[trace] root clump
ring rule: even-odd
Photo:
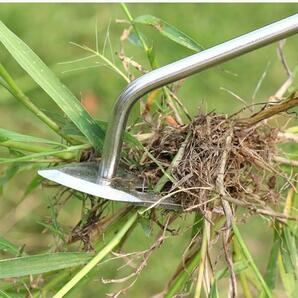
[[[173,177],[173,181],[168,181],[162,189],[162,195],[173,194],[172,199],[176,202],[181,204],[185,211],[197,209],[203,211],[207,208],[218,209],[214,202],[223,197],[228,200],[244,205],[253,201],[274,202],[278,201],[278,194],[275,188],[277,176],[277,172],[273,159],[276,150],[277,129],[273,128],[266,124],[244,127],[234,118],[229,118],[225,115],[213,113],[206,114],[201,113],[188,125],[177,127],[165,126],[157,133],[147,149],[155,158],[159,164],[147,158],[142,174],[152,186],[165,174],[161,167]],[[176,155],[180,155],[177,160],[173,162]],[[226,146],[229,137],[230,145]],[[218,178],[223,174],[223,179]]]

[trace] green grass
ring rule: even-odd
[[[120,5],[112,4],[0,4],[0,40],[4,45],[1,49],[2,77],[0,99],[0,142],[9,149],[9,158],[6,150],[1,156],[0,163],[9,163],[9,165],[0,165],[1,208],[0,231],[0,248],[7,263],[0,271],[5,276],[20,276],[23,271],[16,269],[20,264],[12,258],[25,252],[32,256],[25,256],[23,268],[28,268],[23,275],[30,273],[40,273],[57,269],[59,265],[59,255],[51,254],[56,262],[51,262],[51,268],[38,266],[46,259],[42,254],[38,264],[30,261],[30,257],[49,251],[49,247],[56,251],[63,251],[64,247],[58,233],[68,233],[81,217],[81,204],[83,197],[72,197],[60,211],[57,223],[50,221],[48,217],[58,212],[53,205],[57,195],[56,190],[40,187],[40,181],[34,178],[39,165],[28,166],[28,161],[42,162],[57,161],[77,158],[77,150],[92,146],[100,148],[105,128],[92,119],[107,120],[114,100],[127,83],[127,76],[121,75],[122,63],[112,54],[119,51],[119,37],[127,24],[116,23],[115,19],[128,19],[136,29],[139,46],[126,43],[125,50],[128,55],[148,69],[162,65],[191,54],[202,46],[206,48],[296,12],[297,5],[293,4],[131,4],[125,14]],[[250,103],[257,84],[268,64],[267,74],[256,97],[255,101],[264,101],[278,89],[286,76],[276,54],[276,46],[272,45],[187,79],[179,93],[179,97],[194,116],[200,103],[209,110],[231,113],[239,109],[241,103],[219,87],[231,90]],[[80,271],[72,270],[50,275],[50,282],[44,285],[45,292],[52,296],[61,289],[57,297],[72,289],[71,297],[95,296],[99,293],[116,292],[120,285],[104,284],[98,281],[101,277],[110,278],[125,276],[126,271],[115,271],[121,262],[116,260],[101,264],[87,274],[105,256],[119,243],[136,219],[134,214],[120,232],[113,238],[113,227],[107,236],[112,242],[99,242],[99,252],[89,264]],[[255,218],[246,227],[234,230],[241,249],[240,258],[246,259],[247,264],[239,269],[239,274],[249,272],[248,277],[256,276],[255,284],[269,297],[275,288],[281,289],[280,280],[274,285],[271,270],[264,282],[262,275],[265,271],[264,259],[268,260],[269,244],[272,238],[261,219]],[[147,267],[126,297],[148,297],[162,290],[177,266],[191,236],[190,230],[180,237],[173,237],[167,240],[163,246],[154,253]],[[284,251],[293,251],[293,231],[286,229],[281,234],[283,252],[279,254],[282,279],[286,281],[286,292],[293,293],[294,285],[293,261],[297,257],[294,253],[286,255]],[[125,247],[128,252],[146,249],[154,240],[153,233],[146,237],[146,226],[137,225],[130,235]],[[86,91],[95,95],[98,108],[96,115],[90,116],[76,100]],[[290,67],[297,63],[298,38],[292,38],[286,44],[285,51]],[[157,20],[147,15],[152,15],[166,22],[161,32],[150,26]],[[217,291],[224,274],[214,281],[211,297],[217,297]],[[8,296],[13,294],[5,282],[0,282],[1,294]],[[102,53],[110,20],[111,54],[108,45]],[[190,263],[190,270],[200,262],[200,254],[196,254]],[[72,266],[85,263],[89,256],[82,255],[82,261],[78,262],[75,256]],[[69,137],[65,130],[66,124],[75,132]],[[189,218],[178,223],[186,226],[193,221]],[[108,64],[109,68],[97,66],[96,62]],[[136,118],[139,111],[135,106],[132,118]],[[78,252],[81,248],[74,244],[71,249]],[[178,280],[173,287],[175,292],[180,285]],[[16,46],[18,41],[12,31],[23,41]],[[132,18],[147,14],[133,22]],[[164,88],[165,97],[169,96],[168,89]],[[67,89],[58,81],[60,76]],[[6,227],[5,220],[14,223]],[[57,62],[73,61],[69,63],[57,64]],[[73,46],[70,42],[81,45],[81,47]],[[153,44],[155,51],[149,51]],[[70,120],[77,128],[71,127]],[[83,60],[88,54],[93,56]],[[21,293],[27,292],[23,286]],[[40,120],[33,116],[32,111]],[[183,42],[178,38],[183,36]]]

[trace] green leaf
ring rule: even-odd
[[[203,47],[192,38],[190,37],[173,26],[169,24],[161,19],[151,15],[141,15],[143,16],[136,17],[132,22],[151,26],[163,35],[176,43],[196,52],[203,50]]]
[[[143,48],[142,42],[140,40],[137,34],[133,31],[132,30],[129,34],[128,39],[129,42],[134,45],[140,48]]]
[[[31,181],[28,185],[24,193],[22,198],[24,198],[39,186],[43,180],[42,176],[36,175]]]
[[[242,261],[238,261],[233,264],[233,269],[236,275],[243,271],[247,269],[248,268],[248,264],[247,260],[240,260]],[[218,282],[221,279],[230,275],[229,269],[230,268],[226,267],[220,270],[215,273],[215,278]]]
[[[267,267],[267,271],[265,276],[265,280],[267,284],[270,289],[274,289],[275,287],[277,276],[277,261],[280,250],[280,245],[281,243],[280,238],[277,231],[276,232],[275,230],[273,243],[271,247],[271,250]]]
[[[284,266],[283,262],[281,257],[278,258],[279,270],[280,274],[283,285],[285,290],[287,294],[287,297],[292,298],[296,298],[297,296],[298,288],[298,284],[293,274],[289,273],[286,272]]]
[[[85,264],[92,258],[93,254],[89,253],[61,252],[63,253],[52,253],[44,254],[29,256],[0,260],[0,278],[19,277],[29,275],[39,274],[62,269],[81,265]]]
[[[3,174],[5,175],[0,176],[0,193],[2,193],[3,189],[3,187],[9,180],[15,176],[20,168],[20,165],[14,164],[11,165],[11,166],[7,168],[5,173]]]
[[[234,223],[233,222],[232,226],[235,237],[237,240],[241,249],[243,254],[248,262],[249,265],[254,272],[256,278],[261,285],[263,290],[265,293],[267,297],[271,298],[273,297],[271,291],[265,281],[259,270],[254,261],[249,251],[249,250],[243,240],[239,230],[236,224]]]
[[[217,284],[217,280],[215,278],[215,280],[212,284],[208,297],[209,298],[217,298],[219,297]]]
[[[151,223],[149,218],[144,216],[140,216],[139,221],[138,221],[142,228],[144,232],[147,237],[150,237],[152,233],[152,228]]]
[[[36,137],[28,135],[22,134],[12,131],[6,129],[0,128],[0,143],[2,142],[9,141],[7,140],[13,141],[27,143],[36,143],[49,144],[53,145],[62,146],[66,147],[67,146],[58,142],[53,141],[43,138]]]
[[[0,289],[0,296],[3,298],[17,298],[15,296],[11,296],[5,292]]]
[[[84,145],[71,146],[66,148],[67,149],[49,151],[45,152],[38,153],[34,153],[29,155],[22,156],[14,158],[0,158],[0,164],[4,164],[16,162],[30,161],[33,160],[37,163],[37,158],[43,157],[56,156],[57,156],[66,160],[70,159],[74,159],[76,154],[78,154],[74,152],[86,149],[87,149],[91,146],[89,145],[84,144]]]
[[[6,252],[8,252],[13,255],[17,255],[19,252],[19,247],[18,247],[9,241],[4,238],[0,235],[0,250]]]
[[[67,119],[64,118],[60,115],[51,111],[44,111],[45,113],[53,119],[62,127],[62,131],[63,133],[68,135],[83,136],[82,134],[76,126],[71,122]],[[125,142],[131,145],[134,145],[140,148],[141,144],[132,134],[128,132],[124,132],[123,138],[124,142]],[[108,123],[105,121],[99,120],[95,120],[96,122],[101,128],[104,132],[105,133],[107,129]]]
[[[286,273],[290,273],[294,275],[295,278],[297,278],[297,250],[295,241],[295,237],[291,234],[290,229],[286,227],[283,227],[281,246],[281,249],[280,249],[283,262]]]
[[[0,78],[0,85],[2,85],[5,89],[11,93],[12,92],[10,87],[5,80],[1,77]]]
[[[289,128],[285,131],[288,133],[296,133],[294,134],[298,133],[298,126],[294,126]]]
[[[98,150],[102,147],[104,137],[104,133],[95,121],[66,86],[61,83],[59,79],[43,62],[26,44],[11,31],[0,21],[0,40],[10,53],[20,65],[32,78],[55,102],[74,123],[87,138],[94,148]]]
[[[198,212],[196,213],[195,214],[194,221],[192,229],[191,239],[201,232],[203,230],[203,226],[204,220],[203,222],[204,217],[203,217],[202,213]]]
[[[152,47],[148,48],[147,54],[150,64],[153,68],[157,68],[158,66],[157,60],[156,57],[155,49],[152,45]]]

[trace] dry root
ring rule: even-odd
[[[285,111],[289,108],[297,105],[298,98],[293,98],[285,102],[265,107],[258,113],[254,114],[251,118],[240,119],[235,116],[230,117],[212,112],[206,115],[201,113],[188,125],[172,127],[164,126],[156,132],[147,147],[149,153],[143,161],[143,168],[140,176],[147,181],[147,185],[155,185],[167,170],[174,180],[170,180],[162,187],[162,195],[173,193],[173,200],[181,204],[186,211],[193,210],[223,212],[219,198],[244,206],[265,205],[279,201],[278,182],[282,175],[274,158],[277,153],[278,129],[272,127],[263,121],[274,115]],[[182,155],[173,163],[178,152]],[[229,146],[226,145],[229,137]],[[154,161],[150,156],[154,156]]]

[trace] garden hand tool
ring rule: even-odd
[[[125,173],[120,176],[118,166],[121,153],[123,135],[132,106],[142,97],[151,91],[209,68],[236,57],[267,45],[295,34],[298,32],[298,14],[289,17],[233,39],[160,68],[154,70],[140,77],[128,84],[115,102],[105,138],[101,160],[99,164],[93,162],[85,163],[76,163],[54,168],[45,169],[38,172],[41,176],[57,183],[84,193],[110,200],[126,202],[143,205],[154,205],[167,209],[179,208],[181,206],[174,202],[169,198],[160,200],[160,198],[156,195],[139,191],[134,178],[130,179]]]

